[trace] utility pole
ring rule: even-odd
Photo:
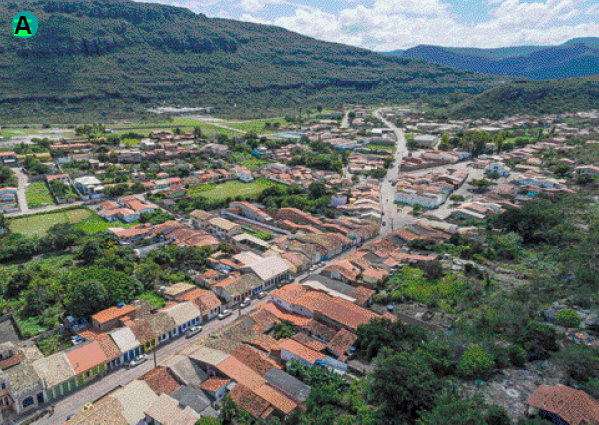
[[[153,352],[154,364],[154,368],[158,367],[157,366],[157,356],[156,352],[157,350],[157,346],[155,346]]]

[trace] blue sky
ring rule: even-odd
[[[296,32],[324,40],[343,43],[379,51],[409,48],[421,44],[430,44],[460,47],[499,47],[529,45],[546,45],[559,44],[575,37],[599,37],[599,0],[393,0],[171,0],[141,0],[186,7],[194,12],[203,13],[210,17],[228,18],[280,26]]]

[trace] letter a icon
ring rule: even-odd
[[[26,17],[24,16],[20,16],[19,19],[18,23],[15,29],[14,36],[19,36],[20,35],[20,31],[27,31],[27,35],[32,35],[32,32],[29,26],[29,24]]]

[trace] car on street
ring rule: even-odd
[[[261,299],[265,298],[268,294],[268,293],[263,291],[258,294],[258,298]]]
[[[219,321],[224,319],[232,314],[232,311],[230,310],[223,310],[218,316]]]
[[[195,335],[201,332],[203,328],[202,327],[202,326],[197,325],[189,328],[185,331],[185,334],[186,338],[190,338]]]
[[[314,271],[318,269],[318,266],[316,265],[312,265],[314,266],[311,266],[309,270],[312,271]]]
[[[148,360],[148,359],[147,355],[143,354],[139,355],[129,362],[128,367],[128,368],[132,368],[137,366],[143,363]]]
[[[246,298],[240,305],[240,308],[244,308],[249,306],[251,304],[251,300],[250,298]]]
[[[73,414],[69,414],[66,418],[66,421],[68,421],[76,416],[76,415],[74,412]]]

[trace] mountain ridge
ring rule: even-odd
[[[51,116],[58,120],[63,114],[86,114],[95,119],[131,114],[142,114],[148,105],[165,102],[204,106],[220,106],[226,113],[237,113],[243,107],[243,114],[271,113],[318,104],[371,103],[414,100],[431,96],[446,99],[453,95],[480,93],[498,83],[497,78],[401,58],[385,57],[365,49],[321,41],[273,26],[208,17],[178,7],[124,0],[24,0],[0,5],[0,18],[8,22],[19,10],[31,10],[39,19],[39,31],[33,38],[21,39],[11,36],[9,27],[0,28],[0,118],[21,119],[27,115]],[[19,73],[10,72],[17,67]]]
[[[463,70],[467,70],[480,73],[518,77],[522,77],[534,80],[579,77],[584,77],[599,74],[599,38],[589,37],[572,39],[560,45],[554,46],[523,46],[488,49],[470,48],[454,48],[431,45],[421,45],[402,51],[380,52],[385,55],[397,57],[422,60],[428,63],[440,64]]]

